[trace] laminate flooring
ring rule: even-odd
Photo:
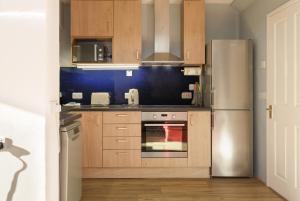
[[[279,196],[257,179],[252,178],[250,179],[83,179],[83,194],[82,201],[283,201],[284,199]]]

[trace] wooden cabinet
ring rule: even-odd
[[[141,55],[141,0],[114,0],[114,26],[113,49],[113,63],[125,64],[129,64],[140,63]]]
[[[104,137],[103,140],[103,149],[109,150],[110,149],[114,149],[121,150],[119,149],[134,150],[140,150],[141,148],[141,137]]]
[[[184,58],[185,64],[205,64],[205,4],[204,0],[184,0]]]
[[[198,111],[194,111],[192,112],[188,112],[188,167],[210,167],[211,165],[211,114],[210,112]]]
[[[85,167],[89,168],[102,167],[102,112],[82,112],[81,126],[82,140],[82,166]]]
[[[141,151],[139,150],[104,150],[103,155],[104,158],[102,159],[104,160],[103,167],[141,167]]]
[[[117,167],[121,168],[134,167],[141,167],[141,112],[119,111],[114,112],[104,112],[103,115],[104,137],[103,138],[103,167]]]
[[[113,4],[114,4],[113,0],[71,0],[71,34],[72,38],[101,38],[105,37],[109,38],[113,37]]]
[[[116,137],[133,136],[131,137],[137,136],[137,137],[141,136],[141,124],[139,123],[135,124],[104,124],[103,127],[103,135],[105,136],[112,137]]]
[[[119,111],[115,112],[104,112],[104,115],[103,120],[104,124],[140,124],[141,122],[141,112],[133,112],[125,111],[127,112],[122,111]]]
[[[185,158],[143,158],[142,161],[142,167],[153,167],[158,168],[156,167],[171,168],[183,168],[187,167],[187,159]]]

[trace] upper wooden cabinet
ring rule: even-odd
[[[185,64],[205,64],[205,4],[204,0],[184,0],[184,56]]]
[[[113,0],[71,0],[71,34],[72,38],[111,38],[113,35],[113,4],[114,4]]]
[[[210,167],[211,165],[211,114],[210,112],[196,111],[194,112],[188,112],[188,167]]]
[[[114,0],[114,26],[113,49],[113,63],[132,64],[136,63],[140,63],[141,51],[141,0]]]

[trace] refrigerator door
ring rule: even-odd
[[[212,84],[211,89],[212,97],[211,104],[214,109],[252,109],[252,81],[253,77],[252,60],[252,44],[250,40],[213,40],[211,43],[211,55],[212,77]]]
[[[223,177],[253,177],[252,146],[253,142],[252,129],[252,111],[242,110],[232,110],[228,111],[224,110],[220,110],[218,111],[214,111],[213,116],[213,123],[214,127],[212,131],[212,176]]]

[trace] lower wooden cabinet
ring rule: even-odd
[[[141,150],[104,150],[103,153],[103,167],[125,167],[123,168],[130,167],[141,167]]]
[[[114,112],[104,112],[103,117],[103,123],[106,124],[141,124],[141,112],[122,111],[121,111],[118,111]]]
[[[82,112],[81,124],[82,142],[82,166],[88,168],[97,168],[102,167],[102,138],[103,140],[102,133],[102,122],[103,118],[102,116],[103,112]]]
[[[210,111],[194,111],[188,112],[188,158],[141,158],[141,112],[125,112],[121,111],[119,112],[82,112],[82,147],[83,153],[82,164],[84,171],[84,177],[94,178],[110,177],[129,178],[130,174],[132,178],[157,177],[160,172],[164,174],[168,171],[174,171],[174,177],[196,177],[209,178],[209,168],[211,165],[211,115]],[[167,175],[172,177],[172,172]]]
[[[140,137],[141,135],[141,125],[140,123],[138,124],[104,124],[103,127],[103,136],[112,137],[120,137],[129,136],[136,137],[134,136]]]
[[[193,112],[188,112],[188,167],[210,167],[211,165],[211,113],[208,111],[191,111]]]
[[[104,137],[103,140],[103,149],[108,150],[118,149],[137,150],[141,151],[141,137]]]
[[[143,158],[142,161],[142,167],[163,167],[174,168],[178,168],[187,167],[187,158]]]

